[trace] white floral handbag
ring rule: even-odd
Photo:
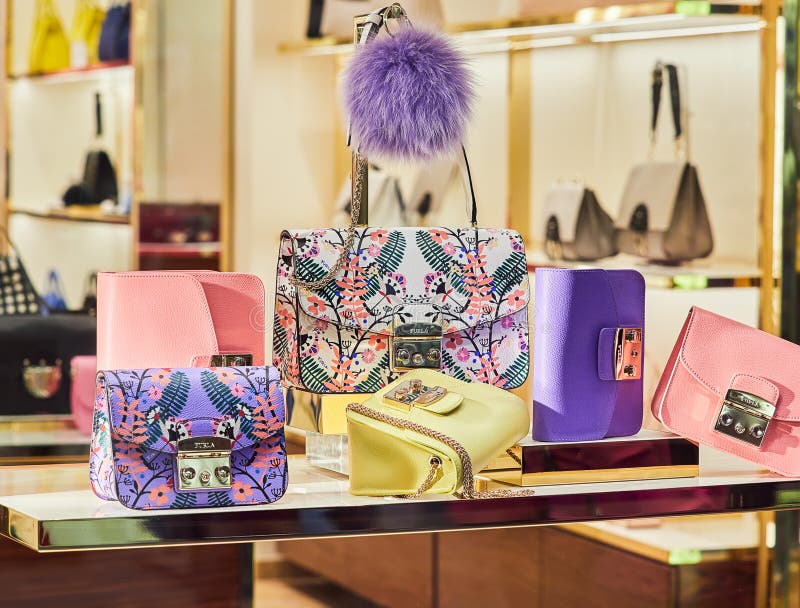
[[[288,230],[282,233],[277,275],[273,347],[275,364],[285,385],[316,393],[371,393],[380,389],[403,372],[416,369],[436,369],[462,381],[481,382],[510,389],[521,385],[529,373],[528,316],[529,291],[525,251],[521,236],[513,230],[478,228],[476,205],[470,179],[469,190],[472,195],[471,227],[387,228],[357,227],[358,204],[354,205],[349,229]],[[464,155],[464,174],[469,180],[469,169]],[[352,200],[360,201],[360,191]]]

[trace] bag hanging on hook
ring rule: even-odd
[[[343,77],[342,97],[348,118],[353,147],[369,158],[423,161],[456,155],[464,140],[475,96],[471,74],[467,68],[467,59],[444,34],[435,30],[413,27],[405,12],[397,3],[370,15],[378,18],[367,22],[358,48]],[[387,17],[390,11],[399,9],[398,16]]]
[[[529,373],[528,302],[529,302],[528,276],[523,238],[514,230],[477,228],[477,204],[462,139],[472,95],[465,70],[459,88],[462,95],[461,126],[446,133],[454,139],[428,138],[426,134],[402,132],[403,120],[413,122],[418,109],[410,108],[389,120],[395,105],[423,99],[422,104],[442,94],[418,89],[442,86],[428,78],[428,86],[404,82],[393,101],[387,88],[380,94],[387,122],[397,126],[380,141],[380,120],[359,113],[352,115],[353,144],[358,150],[355,164],[354,194],[349,228],[285,230],[282,235],[277,270],[273,358],[284,385],[317,394],[374,393],[405,371],[425,369],[443,372],[460,381],[484,383],[510,389],[522,385]],[[467,227],[376,228],[358,225],[368,155],[383,149],[399,151],[398,157],[421,159],[438,151],[458,158],[470,204]],[[440,75],[464,67],[461,56],[452,53],[440,34],[409,34],[410,22],[398,3],[367,16],[360,42],[364,47],[355,56],[360,63],[357,80],[345,85],[352,93],[362,78],[380,80],[390,72],[396,75],[385,56],[380,70],[370,75],[369,47],[393,40],[388,47],[412,57],[432,39],[446,65],[432,66]],[[389,36],[372,40],[388,19],[405,22],[399,30],[392,26]],[[407,65],[400,70],[406,78],[412,77]],[[442,124],[442,115],[428,120]],[[364,138],[364,129],[376,128]]]

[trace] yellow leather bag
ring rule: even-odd
[[[71,63],[73,67],[81,67],[98,62],[98,50],[100,34],[105,15],[104,11],[92,0],[79,0],[75,12],[70,32],[71,52]]]
[[[69,42],[63,28],[62,24],[52,0],[37,0],[35,20],[29,55],[29,72],[34,73],[46,73],[65,69],[70,66],[70,51]]]
[[[475,493],[473,475],[514,444],[529,432],[530,420],[526,405],[520,398],[500,388],[480,383],[466,383],[432,370],[417,370],[408,373],[382,389],[362,404],[350,404],[346,410],[348,427],[350,462],[350,492],[356,495],[382,496],[401,495],[417,497],[426,492],[449,494],[461,491],[462,498],[478,498],[503,496],[511,493],[506,491],[487,493]]]

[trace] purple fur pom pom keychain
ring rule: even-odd
[[[394,34],[381,36],[359,48],[345,72],[343,83],[343,99],[350,121],[353,143],[365,157],[413,161],[424,161],[453,155],[460,147],[464,138],[474,96],[471,76],[466,66],[465,58],[442,33],[405,26]]]

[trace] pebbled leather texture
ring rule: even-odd
[[[264,288],[259,278],[254,275],[239,273],[160,271],[149,272],[98,273],[98,341],[97,345],[98,369],[140,369],[146,367],[182,367],[191,365],[194,358],[221,353],[252,353],[254,366],[265,364],[264,317]]]
[[[645,289],[643,277],[635,270],[569,269],[537,269],[535,277],[535,309],[533,439],[544,441],[581,441],[636,434],[641,428],[643,413],[643,380],[615,380],[613,374],[613,352],[613,337],[608,330],[619,327],[638,327],[644,329],[644,303]],[[644,341],[640,350],[643,363]]]
[[[396,320],[431,321],[441,317],[442,335],[440,370],[459,380],[484,383],[508,389],[519,387],[526,379],[529,371],[528,318],[529,289],[524,244],[519,234],[510,230],[467,228],[365,228],[357,230],[354,244],[336,278],[314,291],[292,285],[290,277],[295,274],[303,280],[320,279],[336,262],[345,241],[344,229],[308,230],[283,232],[277,272],[273,348],[273,364],[280,369],[283,383],[316,393],[374,393],[398,376],[390,367],[389,343]]]
[[[704,445],[735,455],[787,476],[800,477],[800,379],[797,372],[800,367],[800,346],[754,328],[694,306],[690,311],[654,395],[652,409],[655,416],[672,431]],[[776,404],[776,413],[759,448],[714,431],[725,394],[730,387],[754,393]]]
[[[90,461],[90,479],[93,490],[101,498],[118,501],[132,509],[163,509],[215,507],[272,503],[284,494],[288,480],[284,434],[285,414],[279,376],[275,368],[260,366],[247,367],[187,368],[102,371],[97,376],[96,403]],[[230,459],[231,487],[217,490],[193,491],[178,490],[175,477],[177,466],[177,442],[188,437],[225,437],[232,440]]]
[[[72,420],[78,430],[88,436],[91,434],[95,392],[95,378],[97,370],[97,358],[93,355],[81,355],[73,357],[70,361],[70,373],[71,377],[70,398]]]

